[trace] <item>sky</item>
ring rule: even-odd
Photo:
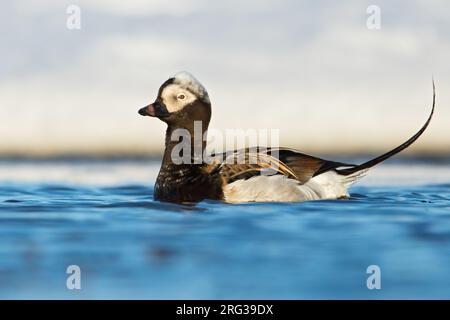
[[[204,84],[211,98],[213,111],[211,127],[215,129],[279,129],[281,146],[297,148],[307,153],[354,153],[381,152],[398,145],[415,133],[427,118],[431,105],[432,91],[431,80],[434,75],[437,91],[436,113],[429,129],[412,148],[410,152],[443,153],[450,151],[450,71],[449,2],[444,0],[417,1],[306,1],[284,0],[214,1],[192,0],[177,1],[61,0],[16,0],[3,3],[0,13],[0,58],[0,154],[129,153],[153,153],[162,151],[165,125],[158,120],[139,116],[137,110],[155,99],[159,85],[178,71],[188,70]],[[369,29],[367,9],[371,4],[380,7],[380,29]],[[71,4],[80,7],[80,29],[67,29],[67,20],[72,15],[66,11]]]

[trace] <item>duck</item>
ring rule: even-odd
[[[297,202],[313,200],[345,199],[350,197],[348,188],[366,174],[368,170],[412,145],[426,130],[433,116],[435,105],[435,85],[433,80],[433,94],[431,111],[425,123],[411,138],[393,149],[361,164],[352,164],[328,160],[302,153],[296,149],[276,147],[236,149],[220,154],[212,154],[214,157],[202,157],[207,145],[207,131],[211,118],[211,103],[207,90],[192,74],[183,70],[170,77],[160,86],[155,101],[137,111],[142,116],[156,118],[166,123],[165,148],[160,169],[154,187],[154,200],[163,202],[182,203],[196,203],[206,200],[214,200],[230,203],[265,202]]]

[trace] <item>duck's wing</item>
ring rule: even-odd
[[[272,155],[279,158],[281,162],[285,163],[296,175],[296,177],[301,183],[305,183],[315,176],[325,172],[339,168],[344,168],[353,167],[356,165],[328,160],[304,154],[292,149],[283,148],[281,149],[271,149],[270,151]]]
[[[271,175],[276,174],[283,175],[296,180],[302,185],[318,174],[337,168],[346,167],[352,167],[355,165],[346,164],[322,159],[304,154],[292,149],[282,148],[267,148],[262,150],[255,148],[248,148],[246,149],[241,149],[226,153],[213,155],[218,162],[216,167],[213,171],[219,171],[225,183],[228,184],[238,180],[247,179],[264,174]]]

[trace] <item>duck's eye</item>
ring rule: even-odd
[[[177,97],[177,99],[181,100],[185,99],[185,95],[183,94],[178,94]]]

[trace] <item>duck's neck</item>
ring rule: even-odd
[[[194,121],[192,125],[180,127],[175,125],[169,125],[166,131],[165,144],[165,149],[163,159],[162,167],[167,169],[174,168],[180,169],[191,166],[193,164],[203,164],[203,153],[206,147],[207,124],[205,125],[200,121]]]
[[[162,165],[155,184],[154,197],[157,200],[176,202],[197,202],[206,199],[220,200],[223,199],[222,184],[222,180],[217,171],[213,174],[207,170],[208,164],[202,161],[202,152],[206,146],[206,141],[202,138],[206,136],[206,128],[199,130],[169,126],[166,133],[166,146]]]

